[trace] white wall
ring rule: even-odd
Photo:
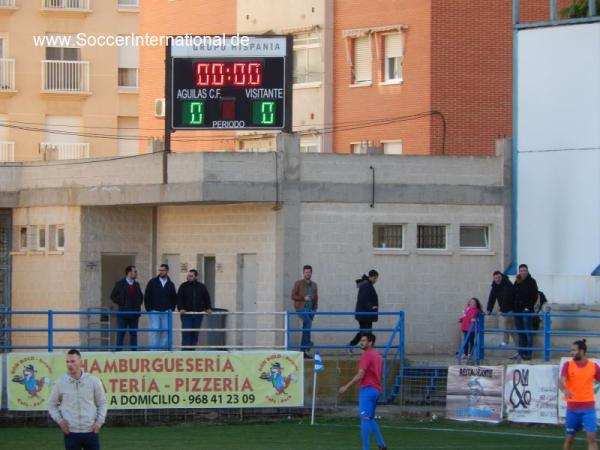
[[[600,24],[591,24],[555,27],[519,31],[518,43],[518,263],[525,262],[550,300],[556,302],[594,303],[600,299],[600,278],[589,275],[600,263]]]

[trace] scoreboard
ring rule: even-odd
[[[168,48],[167,87],[167,119],[172,130],[291,130],[291,69],[291,38],[286,36],[248,36],[244,45],[228,38],[218,45],[173,44]]]

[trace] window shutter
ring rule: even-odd
[[[132,68],[137,69],[139,65],[138,63],[139,59],[139,54],[138,47],[133,45],[126,46],[118,46],[118,68]]]
[[[364,37],[356,38],[354,41],[354,83],[367,82],[371,81],[371,44],[369,35]]]
[[[402,33],[395,34],[385,35],[385,58],[402,57],[403,52]]]

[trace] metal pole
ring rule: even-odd
[[[315,411],[316,394],[317,386],[317,371],[313,369],[313,385],[312,402],[311,421],[311,425],[314,425]]]
[[[550,21],[556,21],[557,17],[556,12],[556,0],[550,0]]]
[[[172,79],[171,72],[171,65],[172,61],[171,56],[171,42],[169,40],[165,49],[165,106],[164,129],[164,145],[162,162],[163,160],[163,184],[168,184],[168,155],[171,151],[171,118],[172,114],[171,107],[171,95],[172,97],[171,86]]]
[[[167,313],[168,336],[167,345],[169,351],[173,351],[173,315],[171,310],[168,310]]]
[[[48,310],[48,321],[47,319],[48,325],[48,352],[53,352],[53,312],[52,310]]]
[[[519,4],[520,0],[513,0],[513,12],[512,19],[513,25],[515,25],[519,23]]]
[[[550,361],[551,351],[550,347],[551,345],[550,339],[551,325],[551,318],[548,312],[546,311],[543,316],[544,328],[544,361]]]
[[[478,319],[479,323],[478,329],[477,331],[479,339],[477,351],[479,359],[477,363],[485,358],[484,346],[485,342],[484,340],[485,324],[484,315],[480,314]]]
[[[284,324],[285,322],[284,329],[284,346],[286,350],[289,350],[289,339],[288,335],[289,331],[289,312],[286,311],[285,315],[285,319]]]
[[[588,0],[588,15],[591,17],[593,17],[597,15],[596,2],[595,0]]]
[[[372,200],[370,206],[372,208],[374,208],[375,202],[375,168],[372,166],[369,167],[372,172]]]

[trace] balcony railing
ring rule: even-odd
[[[89,92],[89,61],[68,61],[42,60],[42,91],[47,92],[58,92],[85,93]]]
[[[0,91],[10,91],[15,90],[15,59],[0,59]]]
[[[0,9],[5,8],[13,9],[16,8],[16,0],[0,0]]]
[[[40,152],[44,160],[56,160],[79,159],[89,158],[90,154],[89,143],[56,143],[42,142],[40,145]]]
[[[14,142],[10,141],[0,141],[0,161],[5,162],[9,162],[14,161]]]
[[[42,8],[49,10],[61,10],[84,11],[90,9],[90,4],[89,0],[42,0]]]

